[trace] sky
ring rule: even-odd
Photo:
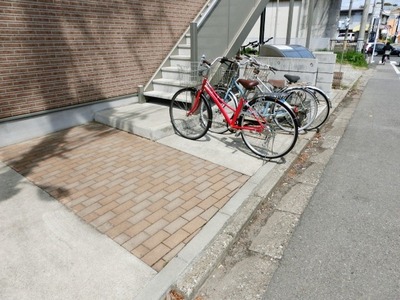
[[[365,1],[366,0],[353,0],[352,8],[359,8],[359,7],[364,5]],[[350,0],[342,0],[342,9],[347,9],[349,8]],[[383,0],[385,4],[386,3],[397,4],[399,7],[400,5],[400,0]],[[370,4],[373,5],[375,0],[370,0]],[[377,0],[377,2],[380,2],[382,0]]]

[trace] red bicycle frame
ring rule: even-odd
[[[207,77],[203,77],[202,82],[201,88],[197,90],[194,104],[191,109],[188,113],[188,115],[194,114],[199,108],[200,100],[202,93],[206,92],[217,106],[223,115],[226,121],[229,128],[236,130],[243,130],[259,132],[260,133],[264,130],[266,121],[264,117],[261,116],[257,113],[252,110],[251,113],[252,116],[258,124],[253,126],[249,125],[241,126],[236,123],[239,117],[243,107],[247,102],[241,95],[238,105],[236,109],[232,107],[223,100],[214,89],[209,82]],[[233,112],[233,117],[231,118],[225,108],[226,107]]]

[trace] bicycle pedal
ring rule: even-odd
[[[237,137],[241,134],[241,130],[237,130],[235,133],[235,137]]]

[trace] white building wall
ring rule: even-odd
[[[268,43],[273,44],[285,44],[286,40],[287,29],[289,14],[289,1],[284,2],[280,1],[279,3],[279,7],[277,10],[277,2],[272,2],[270,1],[266,7],[265,30],[265,40],[271,37],[275,38]],[[299,21],[301,9],[301,1],[295,1],[293,16],[292,29],[292,37],[296,37],[298,34]],[[251,31],[244,44],[247,44],[248,42],[255,41],[259,39],[260,26],[260,20],[258,20]]]
[[[310,50],[326,49],[330,47],[330,39],[336,38],[337,30],[337,23],[339,19],[340,7],[340,1],[320,0],[315,0],[313,9],[312,28],[310,44]],[[287,31],[290,1],[284,1],[280,0],[278,10],[277,7],[278,1],[270,1],[266,7],[265,34],[265,40],[271,37],[275,37],[269,44],[285,44]],[[307,35],[308,10],[310,1],[304,0],[294,2],[293,15],[291,34],[291,44],[299,44],[305,46]],[[259,39],[260,23],[259,19],[245,41],[244,45],[251,41],[255,41]]]

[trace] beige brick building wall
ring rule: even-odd
[[[197,0],[109,0],[105,1],[89,0],[1,0],[0,5],[0,119],[59,108],[137,93],[137,86],[146,84],[168,53],[206,2]]]

